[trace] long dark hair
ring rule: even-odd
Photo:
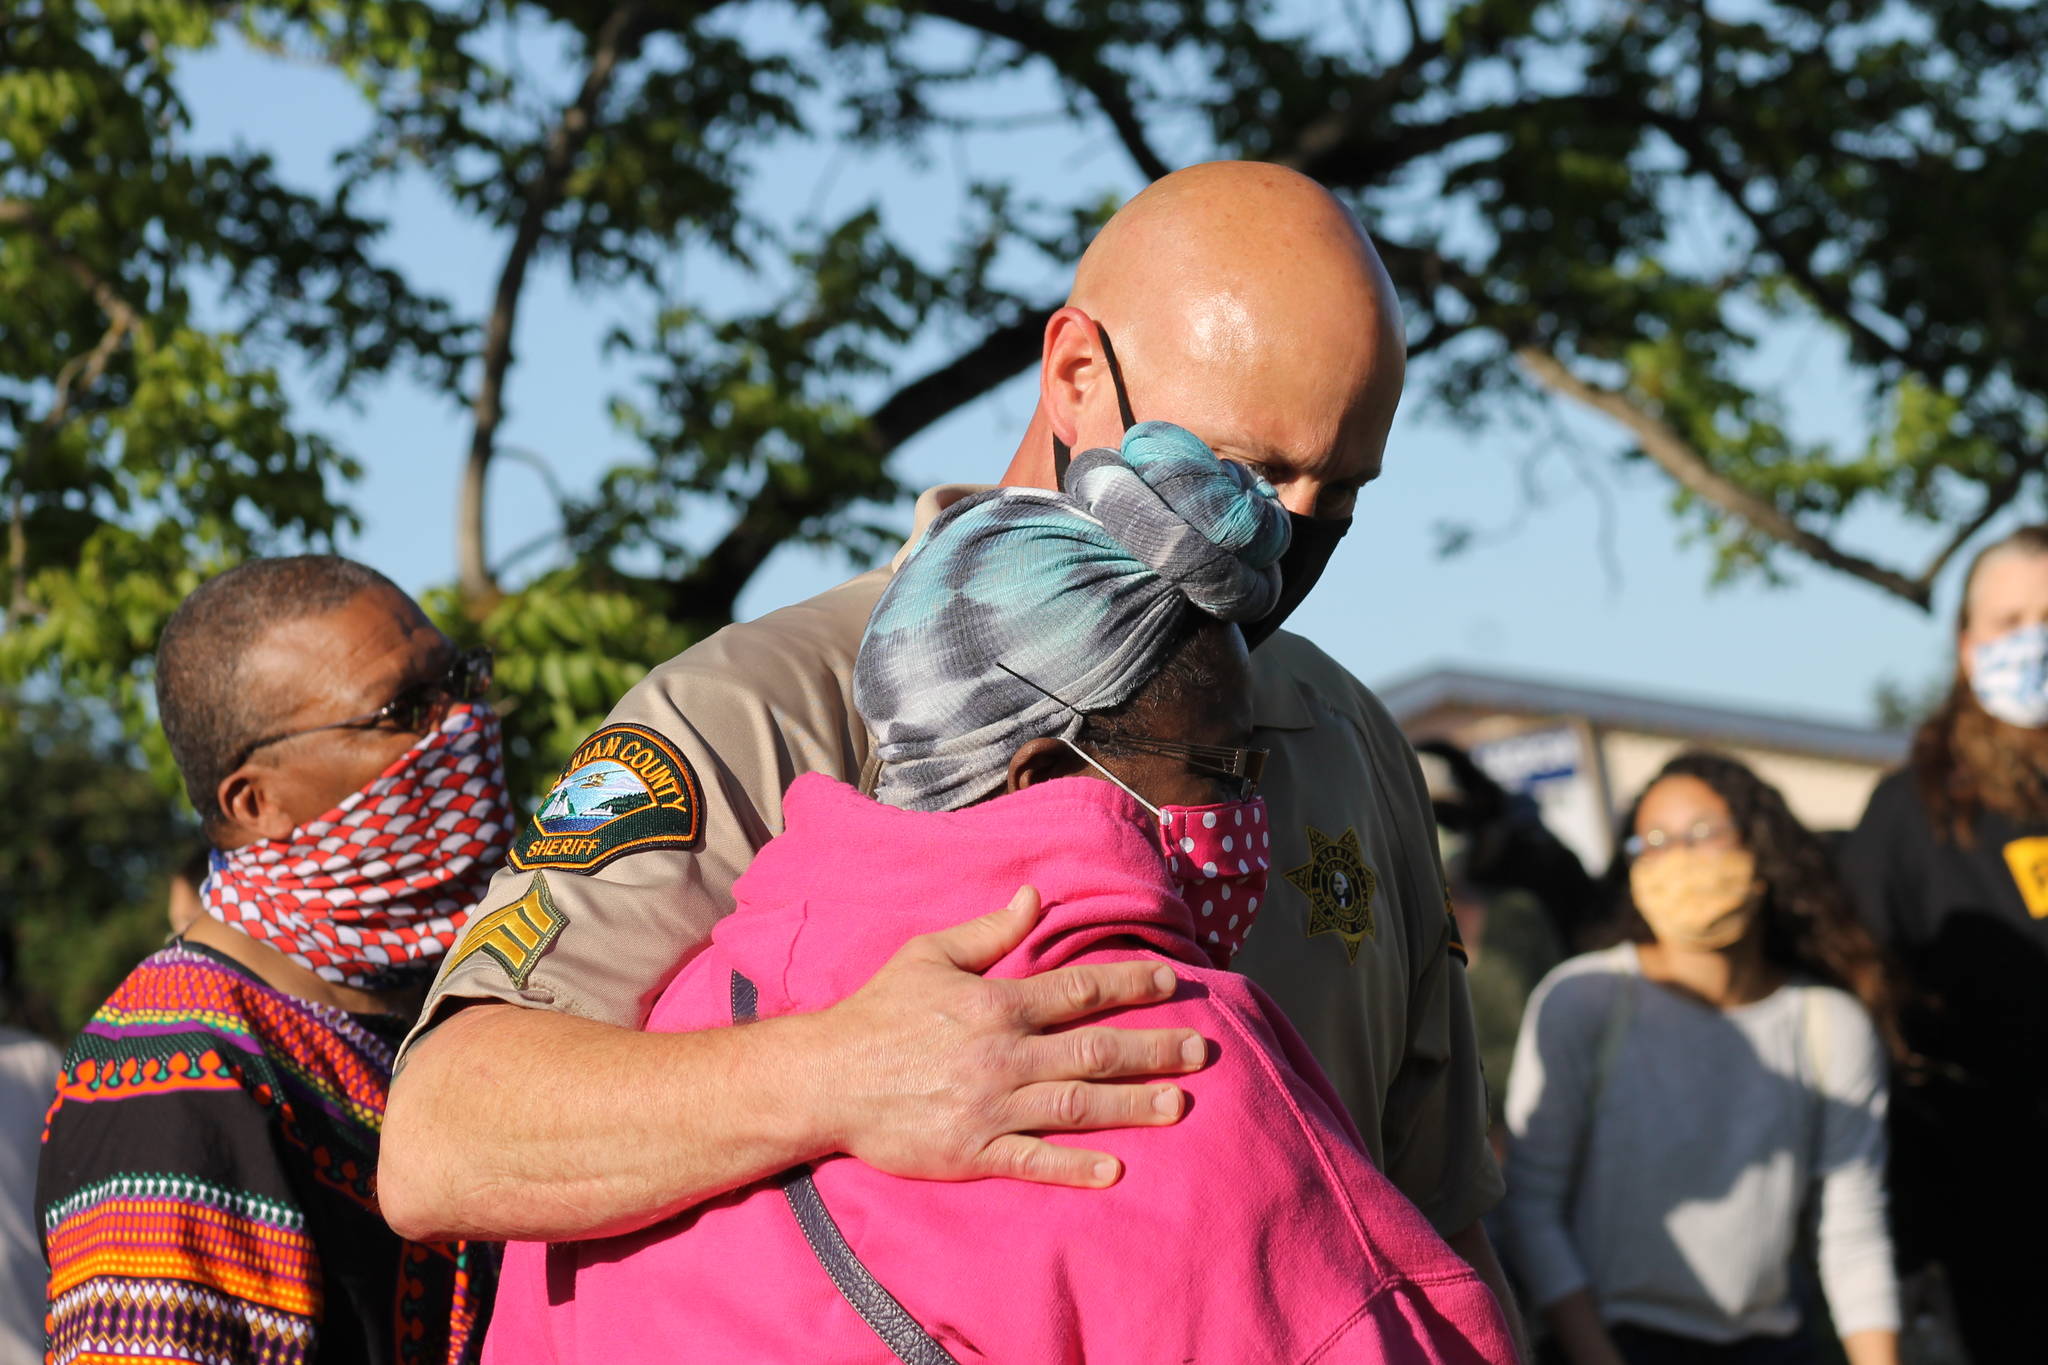
[[[1780,792],[1736,759],[1711,752],[1689,751],[1671,760],[1632,802],[1622,824],[1618,848],[1633,833],[1639,808],[1648,791],[1667,778],[1685,776],[1706,783],[1726,804],[1743,847],[1753,855],[1766,892],[1762,912],[1765,956],[1772,963],[1850,992],[1862,1003],[1893,1056],[1904,1063],[1913,1060],[1899,1030],[1897,998],[1883,958],[1873,938],[1855,917],[1825,845],[1793,815]],[[1618,853],[1606,877],[1626,921],[1624,933],[1638,942],[1652,937],[1630,895],[1627,854]]]
[[[1988,807],[2019,819],[2048,811],[2048,745],[2015,728],[1998,722],[1981,708],[1958,661],[1948,695],[1915,733],[1909,762],[1936,836],[1966,847],[1973,845],[1976,818]],[[1972,589],[1982,566],[1994,555],[2012,552],[2048,557],[2048,524],[2025,525],[1979,551],[1968,567],[1956,613],[1955,633],[1958,638],[1968,629]]]

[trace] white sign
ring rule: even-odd
[[[1469,751],[1475,762],[1507,791],[1534,799],[1546,827],[1576,854],[1589,872],[1598,876],[1613,854],[1612,831],[1582,734],[1575,727],[1565,725],[1522,733],[1478,744]]]

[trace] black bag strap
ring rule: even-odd
[[[796,1220],[814,1254],[843,1297],[902,1365],[958,1365],[954,1358],[875,1280],[858,1258],[823,1203],[808,1165],[800,1165],[777,1177]],[[758,992],[753,982],[735,970],[731,978],[731,1012],[734,1023],[752,1022],[757,1016]]]

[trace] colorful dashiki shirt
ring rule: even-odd
[[[280,993],[205,947],[176,942],[141,962],[88,1024],[65,1058],[46,1131],[36,1196],[50,1276],[47,1359],[55,1365],[179,1361],[226,1365],[356,1365],[469,1365],[478,1355],[496,1274],[492,1250],[477,1244],[427,1245],[403,1241],[381,1220],[372,1190],[378,1142],[401,1020],[349,1014]]]

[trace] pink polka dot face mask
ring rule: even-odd
[[[1168,806],[1156,809],[1170,872],[1193,915],[1198,940],[1217,968],[1226,968],[1245,939],[1266,895],[1270,863],[1270,835],[1264,798],[1257,797],[1207,806]]]
[[[1178,891],[1192,913],[1196,938],[1217,968],[1226,969],[1248,933],[1266,894],[1270,863],[1270,833],[1265,802],[1259,796],[1202,806],[1154,805],[1072,741],[1062,740],[1074,753],[1158,817],[1161,845]]]

